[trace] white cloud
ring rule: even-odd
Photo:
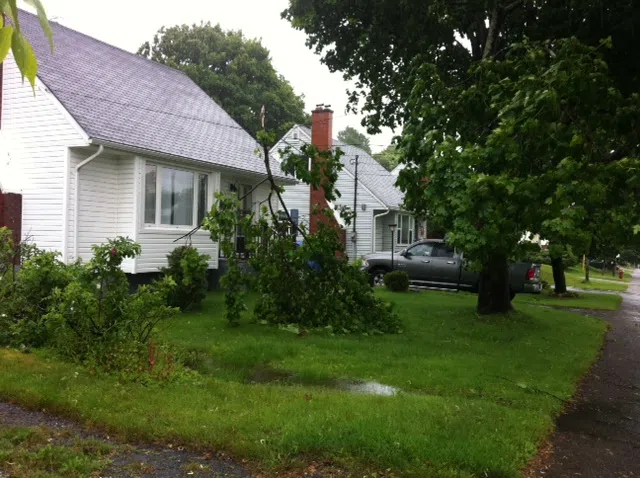
[[[320,58],[306,47],[304,33],[294,30],[289,23],[281,19],[280,14],[287,6],[289,0],[183,0],[176,2],[145,0],[112,0],[108,2],[93,0],[43,0],[49,17],[53,20],[134,53],[144,41],[151,40],[155,32],[162,26],[204,22],[220,23],[224,29],[241,29],[247,37],[261,38],[264,44],[271,52],[275,69],[291,82],[296,92],[305,96],[307,111],[320,103],[331,104],[335,112],[334,129],[335,134],[346,126],[352,126],[362,131],[360,115],[346,115],[347,96],[346,89],[350,86],[339,73],[333,74],[320,62]],[[371,138],[372,148],[375,152],[382,149],[391,141],[393,134],[389,129]]]

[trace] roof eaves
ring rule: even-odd
[[[213,166],[222,170],[262,178],[266,177],[267,173],[261,173],[208,162],[187,157],[179,156],[135,146],[98,138],[90,138],[90,144],[99,145],[143,155],[152,156],[172,160],[190,161],[209,166]],[[277,182],[295,184],[296,180],[286,176],[274,175],[274,178]]]

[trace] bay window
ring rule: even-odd
[[[147,163],[145,171],[144,202],[144,225],[167,226],[185,226],[192,227],[201,223],[207,213],[208,197],[208,174],[167,167]]]

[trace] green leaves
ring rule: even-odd
[[[15,26],[19,32],[19,27],[18,10],[16,0],[0,0],[0,9],[11,21]]]
[[[35,88],[35,82],[38,69],[37,60],[33,48],[21,32],[19,18],[19,13],[16,0],[0,0],[0,10],[11,22],[13,26],[5,25],[0,30],[0,63],[4,61],[11,49],[17,65],[22,75],[23,81],[26,76],[32,87]],[[25,0],[26,3],[36,9],[41,27],[48,39],[53,52],[53,32],[49,23],[43,6],[40,0]]]
[[[31,46],[24,36],[17,32],[14,32],[11,45],[14,58],[18,67],[21,72],[23,80],[26,77],[29,81],[32,87],[35,88],[35,83],[38,67],[36,56]]]
[[[7,55],[11,47],[13,34],[14,30],[12,26],[6,26],[0,29],[0,59],[4,59]]]

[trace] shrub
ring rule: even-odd
[[[377,298],[371,288],[366,274],[334,251],[341,249],[336,232],[330,228],[322,228],[319,232],[308,237],[308,241],[298,248],[289,234],[281,235],[272,229],[260,242],[263,246],[256,252],[251,260],[252,264],[258,272],[254,287],[259,295],[254,312],[256,320],[279,326],[293,325],[303,329],[324,329],[338,334],[357,333],[377,334],[384,333],[399,333],[401,326],[400,322],[391,305]]]
[[[99,246],[92,246],[94,255],[88,263],[82,266],[73,281],[64,290],[56,289],[53,294],[53,304],[50,311],[44,318],[53,339],[53,345],[65,356],[83,361],[91,357],[98,360],[124,344],[144,344],[149,341],[157,324],[174,316],[177,310],[165,304],[175,285],[170,276],[151,285],[142,287],[133,296],[129,292],[129,282],[120,267],[124,258],[132,258],[140,253],[140,246],[129,239],[120,237]]]
[[[120,381],[148,384],[160,382],[174,382],[179,381],[183,383],[196,384],[200,382],[200,375],[196,372],[185,367],[184,363],[179,353],[167,344],[159,344],[153,341],[147,343],[135,342],[127,342],[116,344],[105,351],[95,350],[89,353],[84,365],[93,373],[100,372],[116,375]]]
[[[174,289],[169,296],[168,303],[170,306],[177,307],[184,311],[200,306],[206,295],[208,288],[207,273],[209,256],[199,254],[196,248],[189,246],[180,246],[175,249],[167,256],[168,260],[168,267],[161,269],[164,274],[171,277],[176,285]]]
[[[6,227],[0,227],[0,281],[2,281],[4,277],[12,268],[14,260],[15,248],[13,242],[12,231]]]
[[[67,265],[59,260],[59,253],[34,250],[35,254],[23,264],[17,275],[12,289],[6,298],[5,313],[9,316],[11,321],[9,342],[15,345],[40,346],[47,342],[47,328],[43,317],[49,312],[51,308],[54,291],[65,289],[71,282],[79,270],[77,265]]]
[[[386,287],[390,290],[394,292],[407,292],[409,289],[409,278],[408,274],[404,271],[393,271],[388,273],[384,277],[384,283]]]

